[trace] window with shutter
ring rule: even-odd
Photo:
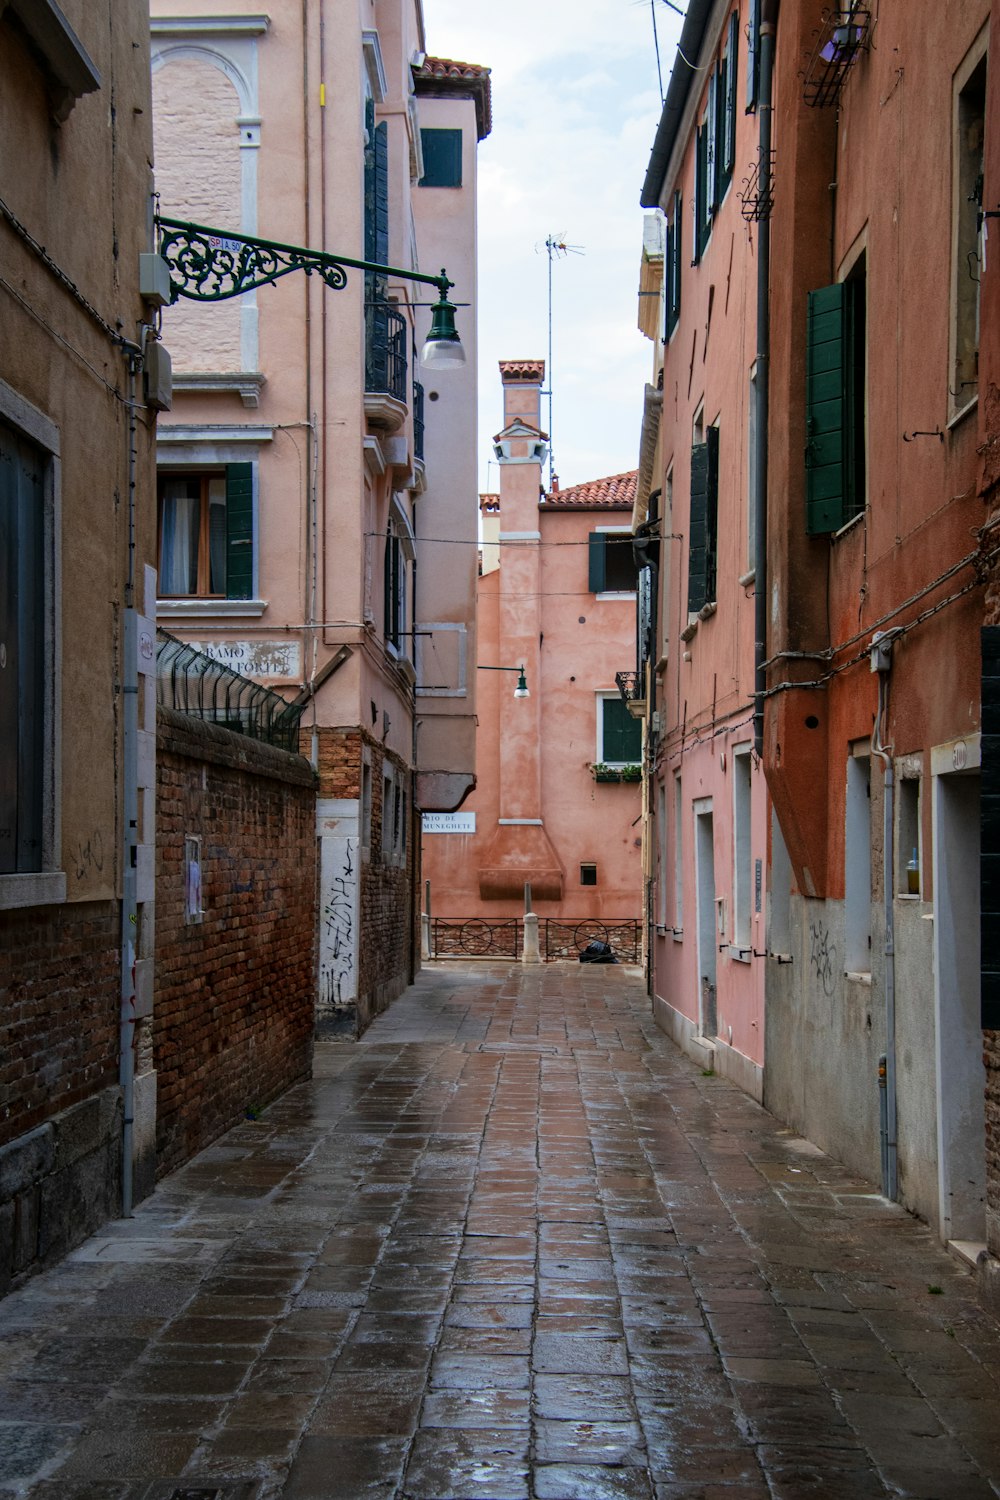
[[[706,129],[702,125],[696,132],[693,210],[692,265],[699,264],[708,238],[709,213],[707,205],[707,155],[708,143]]]
[[[954,82],[961,85],[953,106],[955,134],[954,150],[953,227],[954,264],[951,327],[951,378],[949,382],[949,417],[955,416],[969,407],[977,395],[979,383],[980,291],[986,260],[986,221],[983,217],[985,130],[987,95],[987,68],[985,29],[972,54],[983,53],[973,67],[971,55]]]
[[[620,695],[616,693],[598,699],[599,729],[598,762],[609,765],[621,765],[636,764],[641,761],[642,747],[642,731],[641,722],[630,714]]]
[[[254,465],[248,462],[220,466],[209,471],[163,472],[158,479],[159,593],[161,597],[216,597],[242,599],[254,598]]]
[[[637,573],[630,531],[601,531],[590,534],[588,540],[588,586],[591,593],[634,593],[637,587]]]
[[[366,142],[364,161],[364,200],[365,258],[378,264],[387,265],[389,244],[388,223],[388,127],[384,121],[376,126],[374,100],[367,99],[365,116]],[[365,272],[366,389],[388,391],[389,333],[388,286],[386,276],[377,273]]]
[[[421,146],[425,172],[417,184],[422,187],[434,187],[457,188],[462,186],[462,131],[458,129],[421,128]]]
[[[688,610],[693,615],[716,598],[717,576],[718,490],[718,460],[719,428],[710,426],[705,432],[705,442],[691,447],[691,491],[689,533]]]
[[[43,758],[45,725],[44,478],[47,461],[45,453],[6,425],[0,424],[0,681],[0,874],[41,872],[43,861]]]
[[[666,337],[668,341],[679,320],[681,300],[681,247],[682,201],[680,192],[675,191],[673,198],[672,216],[667,227],[666,262]]]
[[[720,152],[721,169],[719,199],[723,197],[731,181],[735,162],[736,138],[736,90],[738,70],[738,17],[735,12],[731,15],[728,27],[726,48],[722,65]]]
[[[705,206],[706,214],[709,225],[718,203],[719,143],[719,111],[722,92],[719,86],[719,73],[717,68],[710,73],[708,85],[708,102],[704,119],[706,135],[706,179],[707,189]]]
[[[837,531],[864,508],[865,476],[865,282],[863,257],[851,279],[808,293],[806,356],[806,531],[812,536]]]
[[[754,112],[757,106],[759,87],[760,53],[760,8],[761,0],[749,0],[749,9],[747,31],[747,52],[746,113]]]

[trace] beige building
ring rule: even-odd
[[[420,0],[339,0],[333,6],[280,0],[265,14],[177,0],[151,17],[157,182],[161,216],[290,245],[398,268],[379,275],[348,268],[340,291],[317,275],[287,275],[225,301],[179,300],[163,317],[174,366],[174,407],[159,436],[159,621],[175,634],[306,705],[303,747],[321,773],[316,833],[321,845],[319,982],[321,1019],[360,1025],[404,988],[418,961],[413,918],[419,870],[418,809],[454,809],[474,782],[474,547],[477,518],[475,463],[475,214],[477,146],[491,128],[487,70],[427,57]],[[465,368],[421,370],[414,357],[428,331],[436,290],[410,274],[437,275],[443,266],[453,283]]]
[[[151,1185],[155,1090],[151,1062],[153,692],[151,685],[153,582],[153,407],[145,400],[143,370],[158,364],[151,309],[140,297],[140,255],[150,250],[150,88],[145,13],[140,0],[123,0],[98,12],[82,0],[9,0],[0,6],[0,134],[4,142],[0,216],[0,849],[0,1287],[65,1251]]]

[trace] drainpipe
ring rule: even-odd
[[[895,883],[893,841],[894,815],[894,771],[892,761],[892,745],[883,743],[887,711],[894,631],[876,633],[871,642],[871,670],[878,673],[878,708],[871,741],[872,752],[882,761],[884,773],[883,798],[883,865],[885,1056],[885,1079],[883,1163],[882,1192],[887,1199],[896,1200],[898,1185],[896,1070],[894,908],[893,900]]]
[[[414,983],[418,972],[420,951],[416,942],[416,933],[420,928],[420,883],[422,872],[421,818],[416,802],[419,726],[414,682],[411,710],[411,762],[408,816],[410,821],[409,840],[409,855],[413,872],[411,895],[409,947],[409,984]],[[416,666],[417,588],[417,556],[415,546],[412,567],[411,610],[412,632],[410,640],[414,669]]]
[[[136,403],[137,377],[142,369],[146,330],[142,329],[140,348],[130,346],[126,351],[128,377],[127,496],[128,554],[123,616],[122,699],[123,736],[122,898],[120,952],[120,1006],[119,1077],[123,1102],[122,1175],[122,1217],[131,1217],[133,1200],[135,1037],[135,970],[138,930],[137,883],[138,810],[138,616],[135,600],[136,558]]]
[[[755,490],[755,654],[754,743],[757,756],[763,755],[768,595],[767,551],[767,518],[770,307],[769,286],[770,264],[770,214],[768,210],[758,222],[757,305],[757,345],[754,396],[756,421]],[[760,30],[760,63],[758,113],[759,139],[759,193],[765,203],[771,192],[772,94],[775,44],[779,0],[764,0]]]

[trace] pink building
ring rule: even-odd
[[[653,831],[652,971],[655,1017],[681,1047],[760,1098],[763,1092],[768,800],[753,729],[754,649],[753,395],[756,345],[754,244],[743,218],[739,184],[757,147],[754,59],[746,53],[751,4],[728,8],[692,4],[641,199],[664,215],[662,409],[646,413],[647,449],[659,438],[658,470],[646,507],[659,539],[657,639],[650,652],[653,774],[649,794]],[[699,67],[687,66],[693,44]]]
[[[157,183],[162,215],[387,266],[385,275],[350,270],[340,291],[301,273],[217,304],[179,301],[164,315],[164,335],[173,355],[175,404],[159,435],[159,622],[173,632],[305,705],[303,749],[318,770],[317,836],[321,850],[319,981],[321,1016],[364,1022],[404,988],[419,961],[414,918],[419,875],[418,809],[453,809],[474,781],[475,721],[474,622],[476,563],[476,165],[478,144],[491,129],[488,69],[428,56],[421,0],[275,0],[266,15],[201,0],[178,0],[152,20]],[[433,288],[410,278],[443,268],[454,282],[465,369],[426,370],[415,357],[428,331]]]
[[[548,444],[539,424],[544,361],[502,361],[503,425],[493,441],[501,475],[499,494],[482,496],[483,559],[478,598],[478,729],[476,789],[453,818],[424,818],[424,875],[431,883],[435,918],[494,920],[519,916],[524,911],[524,884],[530,881],[534,908],[541,917],[631,922],[641,916],[642,890],[640,843],[642,724],[630,714],[616,684],[616,673],[634,668],[636,578],[630,531],[635,472],[546,493],[540,481]],[[529,696],[515,695],[522,666]]]

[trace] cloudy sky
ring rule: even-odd
[[[585,253],[561,256],[553,263],[553,429],[555,469],[563,486],[631,469],[637,465],[643,386],[651,371],[652,346],[637,330],[637,297],[643,214],[638,201],[661,108],[650,4],[655,2],[665,88],[681,21],[661,0],[423,0],[429,53],[482,64],[492,69],[493,129],[479,153],[480,488],[495,488],[499,479],[489,440],[500,424],[499,358],[547,358],[547,236],[559,237]]]

